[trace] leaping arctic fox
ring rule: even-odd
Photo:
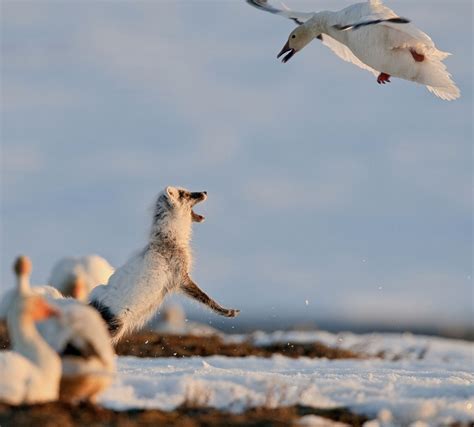
[[[203,222],[205,217],[194,213],[193,206],[207,199],[207,192],[191,192],[184,189],[169,186],[159,194],[155,206],[149,242],[143,250],[133,256],[110,277],[107,285],[100,285],[93,290],[90,296],[90,304],[98,310],[108,325],[114,345],[126,334],[137,329],[150,319],[159,307],[167,293],[180,290],[189,296],[206,305],[218,314],[228,317],[236,317],[240,310],[224,308],[202,291],[190,276],[192,259],[190,244],[192,222]]]

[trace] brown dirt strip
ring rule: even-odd
[[[220,355],[232,357],[245,357],[249,356],[270,357],[275,354],[279,354],[289,357],[296,358],[301,357],[337,359],[362,358],[362,356],[351,351],[342,349],[329,347],[321,343],[295,344],[291,343],[283,344],[274,344],[266,346],[255,346],[250,342],[236,343],[227,343],[218,336],[200,337],[190,336],[162,335],[152,332],[141,332],[123,340],[115,347],[118,355],[131,355],[139,357],[183,357]]]
[[[196,408],[182,407],[170,412],[165,412],[158,410],[140,410],[114,411],[101,407],[88,404],[73,406],[61,403],[50,403],[39,405],[14,407],[0,404],[0,426],[5,427],[29,427],[33,426],[50,427],[117,427],[148,426],[210,427],[221,426],[245,426],[264,427],[297,426],[299,418],[306,415],[317,415],[331,420],[345,423],[352,426],[361,426],[368,419],[364,416],[355,414],[344,408],[320,409],[302,406],[283,407],[274,409],[266,408],[252,408],[240,414],[234,414],[210,408]]]
[[[270,357],[275,354],[279,354],[293,358],[303,357],[337,359],[360,358],[366,358],[366,356],[344,349],[330,347],[318,342],[301,344],[294,343],[276,344],[265,346],[255,346],[250,341],[236,344],[224,342],[219,336],[200,337],[188,335],[183,336],[173,335],[163,335],[153,332],[140,332],[123,339],[116,347],[117,354],[123,356],[150,357],[182,357],[222,355],[232,357],[242,357],[251,356]],[[4,350],[10,347],[7,330],[5,324],[0,324],[0,350]]]

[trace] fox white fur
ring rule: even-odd
[[[96,287],[90,295],[90,304],[98,310],[108,324],[113,343],[117,342],[126,334],[141,327],[150,319],[160,306],[167,293],[179,290],[205,304],[218,313],[228,317],[235,317],[239,311],[222,307],[199,289],[189,276],[192,260],[190,245],[192,229],[192,222],[201,222],[205,219],[193,211],[193,206],[207,198],[207,192],[190,192],[182,188],[168,187],[159,194],[154,209],[153,220],[148,244],[113,273],[107,284]]]

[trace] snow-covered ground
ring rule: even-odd
[[[367,342],[366,353],[383,351],[390,354],[407,356],[397,360],[384,360],[377,358],[362,360],[291,359],[278,355],[268,359],[255,357],[233,358],[218,356],[208,357],[147,359],[131,357],[119,357],[118,362],[119,373],[112,387],[102,396],[101,401],[104,406],[115,409],[142,408],[156,408],[170,410],[186,401],[196,405],[209,406],[234,411],[240,411],[249,406],[266,405],[272,407],[297,403],[315,407],[347,407],[358,413],[362,413],[379,420],[370,425],[408,425],[417,421],[432,425],[448,424],[457,421],[465,422],[474,420],[474,379],[473,358],[474,344],[465,342],[409,335],[382,334],[357,336],[350,333],[345,339],[350,347],[355,342]],[[279,341],[284,335],[266,335],[270,342]],[[424,350],[420,359],[418,349]],[[406,349],[417,349],[412,352]]]
[[[336,334],[324,331],[277,331],[270,333],[258,331],[248,335],[222,335],[225,341],[235,343],[249,341],[258,346],[263,346],[275,343],[305,343],[320,342],[328,346],[352,350],[354,352],[371,356],[382,355],[384,359],[391,360],[422,360],[445,362],[459,362],[474,367],[474,344],[470,342],[408,333],[381,333],[357,334],[346,332]]]

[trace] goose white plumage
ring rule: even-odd
[[[0,302],[0,320],[6,320],[7,315],[8,311],[16,296],[16,289],[9,289],[1,295]],[[47,299],[51,298],[52,299],[63,298],[62,294],[56,289],[50,286],[45,285],[43,286],[31,286],[29,292],[34,295],[41,296],[45,297]]]
[[[26,257],[20,257],[15,264],[15,270],[17,274],[17,288],[8,311],[8,330],[12,341],[13,351],[0,352],[0,401],[15,405],[40,403],[57,400],[59,393],[59,385],[61,374],[61,361],[58,355],[44,340],[38,332],[34,323],[59,314],[59,312],[47,303],[45,299],[30,292],[27,277],[31,270],[31,264]]]
[[[96,310],[89,306],[72,298],[62,298],[48,300],[61,310],[62,316],[57,319],[50,319],[38,325],[39,332],[51,346],[61,356],[62,364],[62,374],[60,386],[60,400],[72,402],[85,401],[95,401],[98,395],[110,385],[113,379],[115,371],[115,355],[107,328],[102,318]]]
[[[220,334],[219,330],[203,323],[189,321],[186,319],[186,315],[181,305],[169,304],[162,311],[160,316],[154,319],[147,325],[147,329],[163,334],[178,335],[210,336]]]
[[[460,97],[460,91],[452,79],[443,62],[450,54],[437,49],[430,37],[404,18],[400,17],[379,0],[372,0],[352,5],[336,12],[329,11],[309,13],[292,11],[283,5],[279,8],[270,5],[267,0],[245,0],[251,5],[259,9],[291,19],[299,25],[290,35],[287,42],[278,56],[286,54],[281,61],[286,62],[295,54],[315,38],[319,39],[340,58],[376,75],[378,84],[389,83],[391,76],[423,84],[431,93],[444,100],[453,100]]]
[[[86,301],[89,294],[97,285],[106,284],[113,273],[115,269],[103,257],[96,255],[89,255],[80,257],[66,257],[59,260],[54,266],[51,273],[49,284],[60,291],[65,296],[71,296],[82,301]]]
[[[62,364],[62,373],[60,385],[60,400],[73,402],[89,400],[94,401],[100,392],[111,384],[115,370],[115,355],[106,325],[96,310],[73,298],[65,298],[54,288],[47,286],[41,286],[30,288],[29,277],[22,279],[25,287],[31,289],[31,293],[37,295],[44,295],[48,303],[61,310],[62,315],[58,318],[51,318],[39,324],[37,328],[43,338],[61,358]],[[15,290],[10,290],[3,295],[0,310],[0,319],[4,317],[9,307],[15,300]]]

